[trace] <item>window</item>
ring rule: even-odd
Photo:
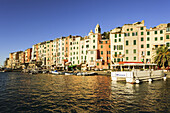
[[[151,38],[147,37],[147,41],[150,41],[150,39]]]
[[[124,33],[125,38],[127,35],[127,33]]]
[[[119,38],[119,42],[121,42],[121,38]]]
[[[136,31],[136,37],[138,33]]]
[[[89,48],[89,45],[86,45],[86,48]]]
[[[83,55],[83,50],[82,53]]]
[[[151,47],[149,46],[151,45],[147,44],[147,48]]]
[[[136,45],[136,40],[133,40],[133,44]]]
[[[134,48],[133,53],[136,53],[136,49],[135,50]]]
[[[157,37],[155,37],[155,41],[157,41]]]
[[[128,61],[128,57],[126,57],[126,61]]]
[[[133,31],[133,28],[131,28],[131,31]]]
[[[117,52],[115,52],[115,57],[117,57]]]
[[[158,48],[158,45],[155,45],[155,48]]]
[[[128,50],[126,50],[126,54],[128,54]]]
[[[157,31],[155,31],[155,34],[157,34]]]
[[[91,51],[91,54],[94,54],[94,51]]]
[[[83,49],[83,44],[82,47]]]
[[[120,62],[120,58],[119,59],[118,57],[117,62]]]
[[[120,45],[120,50],[123,50],[123,45]]]
[[[114,50],[116,50],[117,46],[115,44],[114,46]]]
[[[143,27],[141,27],[140,30],[143,30]]]
[[[114,62],[116,62],[116,58],[114,58]]]
[[[103,45],[101,45],[101,48],[103,48]]]
[[[133,31],[132,36],[135,36],[135,33]]]
[[[93,40],[93,43],[95,43],[95,40]]]
[[[142,43],[141,48],[144,48],[144,45]]]
[[[129,29],[126,30],[129,31]]]
[[[93,49],[95,49],[95,46],[93,46]]]
[[[150,51],[147,51],[147,55],[150,56]]]
[[[163,40],[163,37],[160,37],[160,40]]]
[[[128,33],[128,36],[130,36],[130,33]]]
[[[142,36],[141,41],[144,41],[144,38]]]
[[[169,39],[169,35],[166,35],[166,39]]]
[[[97,63],[97,66],[99,66],[99,63]]]
[[[136,57],[134,57],[134,60],[136,60]]]
[[[126,45],[128,45],[128,39],[126,42]]]
[[[102,61],[102,65],[106,64],[104,63],[106,62]]]
[[[141,32],[141,36],[142,35],[145,33]]]
[[[92,36],[95,37],[95,35]]]
[[[119,34],[119,37],[121,37],[121,34]]]
[[[117,42],[117,39],[115,39],[115,42]]]
[[[150,35],[150,32],[147,32],[147,35]]]
[[[160,34],[164,33],[163,32],[163,30],[160,30]]]
[[[115,34],[115,38],[117,38],[117,34]]]
[[[109,47],[110,49],[110,44]]]
[[[121,55],[121,52],[119,52],[119,55]]]
[[[107,45],[107,40],[106,43]]]
[[[103,51],[101,51],[101,55],[103,55]]]

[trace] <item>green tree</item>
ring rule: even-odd
[[[157,65],[162,67],[164,70],[167,65],[168,67],[168,62],[170,62],[170,52],[167,46],[162,46],[160,47],[156,50],[156,55],[154,57],[154,62],[158,64]]]
[[[109,39],[110,35],[110,32],[105,32],[101,35],[103,36],[107,39]]]

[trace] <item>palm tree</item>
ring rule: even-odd
[[[170,61],[170,52],[167,46],[163,46],[159,47],[156,51],[156,55],[154,57],[154,62],[157,63],[158,66],[162,66],[162,67],[164,70],[167,65],[168,67],[168,61]]]

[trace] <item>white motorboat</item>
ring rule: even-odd
[[[51,71],[52,74],[56,74],[57,75],[61,74],[61,72],[53,71]]]
[[[74,75],[74,73],[65,73],[65,75]]]

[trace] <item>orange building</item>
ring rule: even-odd
[[[66,36],[65,43],[65,51],[64,55],[65,53],[65,58],[63,59],[68,59],[69,57],[69,48],[70,44],[69,40],[71,36],[71,35],[67,37]]]
[[[30,48],[26,50],[25,53],[25,63],[29,63],[31,59],[32,48]]]
[[[25,63],[25,52],[21,51],[19,53],[19,62],[20,64]]]
[[[110,69],[111,59],[111,55],[110,40],[108,39],[101,39],[98,43],[98,57],[99,57],[96,62],[97,64],[96,68],[103,69]]]

